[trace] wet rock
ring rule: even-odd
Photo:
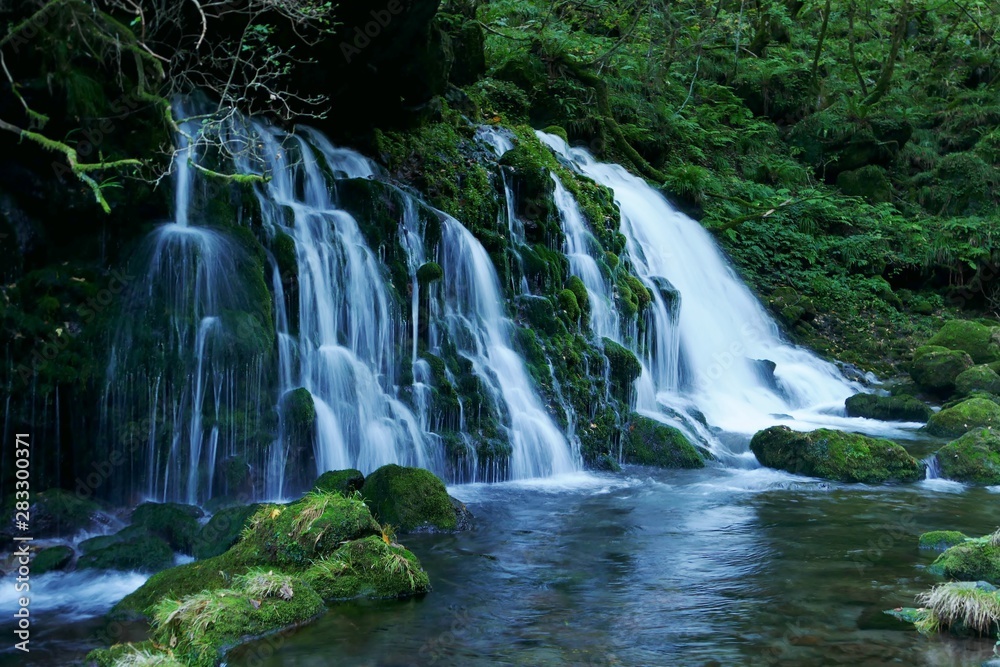
[[[68,546],[61,545],[40,550],[34,557],[31,563],[31,568],[32,574],[42,574],[50,571],[63,570],[71,563],[74,556],[74,552],[72,548]]]
[[[403,532],[422,531],[452,531],[458,529],[458,517],[442,481],[429,471],[421,468],[406,467],[390,464],[378,469],[367,476],[361,493],[380,522],[390,525]]]
[[[759,432],[753,437],[750,447],[762,465],[799,474],[846,482],[859,482],[874,483],[891,481],[912,482],[924,477],[924,465],[908,454],[904,448],[888,440],[826,429],[805,433],[793,431],[785,426],[776,426]]]
[[[973,397],[951,407],[944,409],[930,417],[926,427],[927,431],[933,435],[943,437],[958,437],[973,429],[985,427],[993,429],[1000,428],[1000,406],[992,401],[983,398]]]
[[[885,396],[874,394],[861,393],[850,397],[846,400],[845,405],[848,416],[853,417],[860,417],[885,421],[926,422],[933,413],[930,407],[918,399],[911,396]]]
[[[961,351],[952,350],[942,347],[926,346],[917,349],[914,353],[914,358],[910,365],[910,374],[916,384],[922,389],[929,392],[939,394],[948,394],[956,389],[955,383],[958,376],[973,365],[973,361],[969,355]]]
[[[174,550],[187,554],[193,554],[194,545],[201,528],[198,520],[204,513],[196,506],[173,503],[142,503],[133,513],[131,519],[132,525],[146,530],[151,534],[161,538]]]
[[[669,468],[701,468],[705,465],[704,460],[697,450],[679,430],[650,418],[633,413],[622,435],[623,458],[628,463]]]
[[[942,448],[935,454],[943,477],[962,482],[983,485],[1000,485],[1000,433],[983,428],[978,428],[970,431]]]
[[[360,491],[365,482],[365,477],[359,470],[353,469],[345,469],[347,470],[329,471],[322,474],[316,481],[313,486],[313,491],[324,492],[335,492],[345,496],[349,495],[355,491]]]

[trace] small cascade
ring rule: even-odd
[[[497,221],[507,227],[510,240],[515,251],[519,266],[520,283],[513,285],[515,293],[526,294],[531,293],[521,258],[520,250],[526,243],[524,223],[516,213],[515,195],[508,173],[500,166],[498,169],[503,187],[505,204],[501,209],[499,215],[504,219]],[[490,147],[498,159],[515,147],[509,135],[497,128],[486,126],[479,126],[476,136]]]
[[[934,480],[941,479],[941,468],[937,456],[933,454],[922,460],[922,462],[925,466],[925,480]]]
[[[294,243],[293,281],[297,289],[296,332],[280,307],[277,317],[281,387],[278,401],[282,430],[272,455],[269,495],[283,497],[290,474],[286,461],[293,460],[298,468],[311,461],[310,451],[294,452],[288,448],[309,449],[309,441],[293,443],[287,431],[292,427],[283,404],[295,389],[305,388],[311,397],[315,415],[313,451],[315,470],[295,470],[300,485],[326,469],[358,468],[367,473],[389,462],[440,470],[417,417],[396,393],[397,349],[401,325],[378,257],[371,252],[355,218],[337,204],[330,190],[329,173],[339,178],[369,179],[375,175],[371,163],[356,153],[333,147],[321,134],[309,130],[293,135],[257,122],[252,128],[261,144],[261,166],[243,157],[236,166],[244,174],[267,173],[271,180],[256,190],[265,225],[271,235],[285,235]],[[272,281],[278,302],[286,300],[280,276]]]
[[[560,137],[540,132],[538,136],[571,168],[612,189],[621,212],[620,231],[625,235],[628,255],[640,279],[649,287],[653,297],[644,339],[631,347],[645,367],[637,386],[637,410],[652,414],[703,414],[709,424],[728,432],[749,434],[778,422],[795,422],[807,428],[841,421],[843,401],[859,389],[842,377],[835,366],[783,340],[776,325],[730,267],[708,232],[696,222],[674,209],[662,195],[618,165],[597,162],[585,149],[570,148]],[[564,199],[562,208],[567,236],[586,241],[586,234],[572,231],[577,224]],[[574,272],[599,296],[601,283],[585,276],[586,269],[578,259]]]
[[[139,281],[129,287],[121,325],[115,337],[110,356],[102,424],[111,448],[108,457],[124,456],[131,469],[119,471],[125,479],[118,487],[125,498],[139,497],[197,503],[223,491],[215,477],[222,460],[240,460],[248,467],[245,434],[249,425],[239,415],[261,413],[260,396],[268,351],[238,340],[257,328],[250,321],[253,304],[240,275],[246,259],[245,251],[218,229],[200,226],[201,212],[192,210],[195,186],[191,165],[199,158],[191,142],[198,129],[184,122],[173,167],[175,182],[175,220],[154,229],[140,254],[148,268]]]

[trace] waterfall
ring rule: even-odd
[[[843,378],[835,366],[783,340],[776,324],[734,272],[707,231],[695,221],[675,210],[661,194],[619,165],[600,163],[584,149],[570,147],[560,137],[540,132],[538,136],[568,167],[611,189],[621,212],[620,230],[626,238],[626,250],[639,278],[649,287],[653,297],[650,322],[643,341],[630,346],[644,366],[637,386],[637,408],[642,412],[691,413],[692,409],[702,413],[709,424],[726,432],[749,434],[778,422],[813,428],[819,425],[843,425],[843,402],[860,389]],[[567,201],[567,193],[562,191],[560,206],[574,269],[594,295],[591,305],[607,303],[607,286],[594,275],[583,255],[588,254],[586,229]],[[613,318],[604,318],[600,335],[612,329]],[[679,295],[679,309],[674,301],[672,289]]]
[[[293,135],[257,122],[252,129],[260,143],[259,157],[263,165],[254,164],[245,153],[238,158],[237,169],[243,174],[266,173],[271,179],[256,189],[265,227],[271,235],[285,234],[294,242],[297,332],[292,332],[283,304],[277,311],[279,349],[279,412],[285,395],[302,386],[311,395],[315,411],[314,451],[316,470],[294,471],[305,480],[324,470],[356,467],[367,473],[389,462],[441,470],[417,418],[396,392],[397,348],[402,326],[378,257],[370,250],[355,218],[335,202],[326,170],[341,178],[374,178],[372,163],[358,154],[332,146],[321,134],[308,130]],[[286,433],[280,434],[272,456],[269,495],[283,496],[289,474],[284,465],[289,454]],[[271,279],[277,302],[285,302],[280,275]]]

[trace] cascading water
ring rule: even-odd
[[[578,465],[563,434],[545,411],[520,356],[514,350],[510,339],[512,325],[503,312],[501,290],[495,269],[487,252],[474,236],[453,217],[444,216],[438,254],[443,273],[444,325],[461,354],[472,362],[475,372],[487,389],[493,402],[505,416],[505,427],[512,450],[507,478],[514,479],[548,476],[575,471]]]
[[[441,470],[415,414],[397,397],[395,386],[397,345],[401,328],[378,258],[369,249],[356,220],[332,199],[325,168],[341,178],[369,178],[375,176],[370,162],[356,153],[335,148],[319,133],[305,130],[306,137],[288,134],[256,122],[252,128],[261,145],[259,153],[270,182],[256,189],[264,221],[271,234],[286,234],[294,243],[298,331],[293,333],[283,309],[277,311],[278,342],[285,341],[287,349],[279,350],[281,397],[302,386],[311,394],[315,415],[315,464],[319,471],[357,467],[367,473],[388,462]],[[287,411],[281,406],[283,432],[272,455],[269,495],[282,497],[288,474],[285,466],[288,456]],[[243,174],[261,173],[244,153],[236,167]],[[285,299],[280,276],[272,281],[279,303]],[[306,479],[316,471],[295,471]]]
[[[861,388],[843,378],[835,367],[806,350],[788,344],[781,337],[777,326],[733,271],[707,231],[696,222],[675,210],[661,194],[620,166],[598,162],[585,149],[571,148],[559,136],[538,132],[538,136],[572,169],[612,189],[621,213],[620,231],[625,235],[628,255],[639,277],[651,290],[653,301],[645,341],[629,345],[643,363],[644,371],[637,385],[637,410],[652,414],[702,413],[709,424],[726,432],[749,434],[776,423],[797,424],[799,428],[858,426],[857,421],[842,417],[844,400]],[[583,279],[598,306],[607,302],[607,285],[587,267],[586,227],[562,190],[561,210],[574,272]],[[598,318],[594,325],[613,333],[612,318]],[[766,367],[766,360],[775,363],[773,377]]]
[[[190,140],[198,135],[195,124],[184,123],[178,139],[180,147],[174,159],[175,197],[175,221],[158,226],[147,239],[148,270],[141,280],[128,286],[126,312],[111,351],[103,418],[107,441],[132,468],[122,472],[127,481],[118,486],[124,496],[196,503],[226,490],[217,486],[216,473],[220,460],[241,457],[244,465],[250,465],[246,450],[247,424],[237,416],[262,412],[259,398],[268,350],[246,350],[234,340],[239,330],[246,331],[252,303],[239,277],[245,253],[221,231],[192,224],[193,179],[192,164],[198,157]]]

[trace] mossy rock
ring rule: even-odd
[[[1000,428],[1000,405],[984,398],[974,397],[963,401],[951,407],[942,410],[931,416],[926,427],[927,431],[933,435],[943,437],[958,437],[973,429],[982,427],[989,428]]]
[[[87,554],[120,543],[130,541],[149,535],[149,531],[144,526],[128,526],[119,531],[111,535],[106,535],[98,536],[82,541],[77,545],[82,554]]]
[[[74,556],[74,550],[68,546],[61,545],[42,549],[36,554],[31,562],[31,573],[35,575],[39,575],[47,572],[65,569],[71,562]]]
[[[846,195],[864,197],[869,203],[876,204],[890,201],[892,196],[892,186],[885,169],[874,165],[868,165],[855,170],[841,172],[837,177],[836,186]]]
[[[806,433],[793,431],[785,426],[776,426],[758,432],[751,441],[750,448],[762,465],[798,474],[845,482],[879,483],[888,481],[913,482],[924,477],[924,465],[899,445],[887,440],[827,429],[821,429]]]
[[[284,394],[281,400],[282,415],[286,425],[293,428],[300,427],[311,428],[316,418],[315,405],[311,394],[305,387],[299,387]]]
[[[302,499],[286,505],[261,505],[248,522],[241,539],[224,554],[172,568],[154,575],[145,584],[118,603],[112,610],[112,615],[121,618],[147,615],[151,606],[165,596],[181,597],[202,591],[227,586],[229,581],[253,567],[276,567],[288,572],[300,572],[318,560],[335,552],[344,542],[382,533],[365,504],[359,500],[346,498],[336,493],[310,493]]]
[[[172,503],[143,503],[136,508],[131,517],[132,525],[137,527],[144,528],[150,533],[166,541],[172,549],[191,555],[201,527],[198,520],[204,513],[195,506]]]
[[[323,473],[316,481],[313,486],[313,491],[327,493],[338,493],[347,497],[354,492],[361,490],[365,482],[365,478],[361,471],[354,469],[345,469],[347,470],[328,471]]]
[[[986,364],[1000,360],[1000,328],[987,326],[979,322],[968,320],[950,320],[928,341],[928,345],[939,346],[967,353],[976,364]]]
[[[287,505],[262,505],[248,522],[242,538],[232,549],[236,557],[247,563],[267,563],[283,569],[306,567],[311,561],[333,552],[343,542],[381,533],[380,527],[363,501],[331,493],[309,493],[303,499]]]
[[[915,397],[906,395],[890,396],[883,396],[875,394],[860,393],[850,397],[846,400],[845,405],[848,416],[874,419],[885,421],[926,422],[933,413],[930,407]]]
[[[920,535],[918,542],[919,549],[923,550],[944,551],[969,539],[966,535],[957,531],[931,531]]]
[[[925,346],[915,351],[913,360],[910,365],[910,375],[920,388],[931,392],[941,394],[954,392],[957,377],[963,372],[973,366],[973,360],[969,355],[963,352],[936,346]]]
[[[216,511],[205,525],[201,526],[193,546],[193,555],[199,559],[209,558],[222,554],[238,542],[245,527],[249,520],[260,507],[259,503],[250,505],[230,507]]]
[[[83,555],[77,560],[77,569],[96,569],[147,572],[155,572],[165,569],[173,563],[174,552],[162,538],[147,534],[142,534],[132,539],[115,543],[100,549],[94,549]]]
[[[326,601],[345,600],[361,597],[377,599],[400,598],[426,593],[430,588],[429,578],[414,555],[399,545],[388,543],[378,535],[346,543],[326,559],[318,561],[303,573],[303,577],[321,596]]]
[[[945,478],[979,485],[1000,485],[1000,433],[984,428],[978,428],[970,431],[940,449],[935,455]]]
[[[1000,585],[1000,545],[993,544],[992,535],[981,538],[971,539],[951,547],[939,556],[931,566],[932,570],[950,578],[962,581],[985,581],[994,585]]]
[[[152,667],[186,667],[184,664],[161,652],[152,642],[147,640],[142,642],[115,644],[107,648],[94,649],[85,656],[84,664],[88,667],[121,667],[122,664],[131,665],[137,663],[128,661],[135,661],[136,654],[149,655],[156,655],[155,662],[151,662]],[[150,663],[139,662],[138,665],[143,666]]]
[[[30,507],[32,533],[35,538],[48,537],[69,537],[90,525],[92,521],[91,516],[100,508],[95,502],[79,497],[75,494],[62,489],[49,489],[35,495]]]
[[[307,584],[300,579],[288,579],[287,587],[268,595],[231,588],[203,591],[178,601],[166,599],[157,606],[151,638],[157,646],[169,646],[171,655],[189,667],[214,667],[232,647],[278,631],[304,624],[325,612],[326,608],[320,596]],[[273,571],[267,574],[272,579],[279,579],[282,575]]]
[[[609,338],[602,338],[604,353],[608,361],[611,386],[616,395],[622,400],[627,400],[634,382],[641,374],[642,368],[639,361],[632,352]]]
[[[989,365],[981,364],[967,369],[957,376],[955,381],[956,391],[961,395],[967,395],[978,391],[996,395],[1000,394],[1000,376]]]
[[[427,285],[443,278],[443,269],[437,262],[426,262],[418,268],[416,274],[417,280],[420,285]]]
[[[559,309],[567,318],[570,323],[575,323],[580,319],[581,311],[575,294],[572,290],[564,289],[558,293],[557,298]]]
[[[378,469],[368,476],[362,489],[362,495],[379,521],[389,524],[401,531],[432,530],[453,531],[457,526],[457,517],[443,482],[428,470],[389,464]]]
[[[697,450],[678,429],[633,412],[622,436],[623,459],[627,463],[668,468],[702,468],[705,464],[704,460]]]

